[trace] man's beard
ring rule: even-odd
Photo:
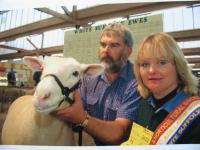
[[[100,61],[105,67],[105,71],[109,73],[119,73],[125,64],[126,60],[124,56],[122,54],[120,57],[116,62],[111,56],[107,55],[107,56],[101,58]]]

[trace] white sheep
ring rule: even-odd
[[[103,66],[96,64],[87,65],[85,64],[81,64],[72,58],[50,57],[43,61],[30,57],[25,57],[24,62],[30,67],[34,70],[42,70],[41,80],[37,86],[35,92],[33,96],[29,95],[23,96],[14,101],[10,107],[2,130],[2,144],[9,144],[32,145],[77,145],[74,141],[74,135],[70,124],[60,120],[48,114],[59,107],[69,105],[66,101],[62,101],[65,97],[62,92],[60,87],[56,81],[55,77],[49,75],[51,74],[55,75],[60,81],[64,87],[72,88],[76,83],[78,83],[83,73],[87,73],[95,75],[100,74],[103,70]],[[69,98],[73,97],[71,92]]]

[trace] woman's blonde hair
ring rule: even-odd
[[[140,45],[137,52],[135,56],[134,71],[138,84],[138,89],[141,95],[141,96],[145,98],[149,96],[151,92],[144,84],[141,78],[140,71],[140,58],[146,56],[159,56],[161,55],[166,59],[172,62],[175,66],[177,74],[178,79],[178,83],[183,89],[187,94],[196,95],[197,95],[198,91],[198,79],[192,74],[191,69],[188,65],[188,63],[184,56],[183,52],[182,51],[179,47],[177,43],[173,38],[173,37],[166,33],[162,32],[158,33],[152,34],[151,35],[146,37]]]

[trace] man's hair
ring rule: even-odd
[[[119,36],[121,36],[123,39],[126,46],[132,48],[133,46],[133,38],[131,30],[130,31],[127,27],[120,23],[114,22],[110,24],[105,27],[101,34],[101,37],[106,34],[111,33],[109,32],[113,32]]]
[[[182,51],[179,47],[177,43],[173,38],[173,37],[166,33],[162,32],[160,33],[156,33],[146,37],[142,43],[141,43],[137,52],[135,56],[135,60],[134,69],[135,75],[138,82],[138,89],[141,95],[145,98],[149,96],[150,92],[148,88],[143,84],[140,73],[139,68],[140,70],[140,58],[146,56],[159,56],[161,55],[166,59],[173,63],[175,66],[178,78],[178,85],[182,87],[184,91],[188,94],[196,95],[198,92],[198,82],[197,78],[193,75],[191,69],[188,65],[188,63],[184,56],[183,52]]]

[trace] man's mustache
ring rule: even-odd
[[[105,67],[108,72],[116,73],[120,72],[121,68],[121,65],[120,65],[115,61],[114,60],[111,56],[107,55],[107,56],[101,58],[100,62],[101,60],[101,64],[102,62],[105,66]]]
[[[107,55],[108,56],[105,56],[101,58],[101,62],[104,62],[109,64],[115,62],[113,58],[111,56]]]

